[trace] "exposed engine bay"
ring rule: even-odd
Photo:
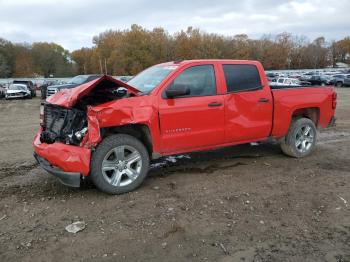
[[[51,144],[57,142],[74,145],[79,145],[86,134],[88,130],[87,125],[87,118],[86,114],[88,106],[96,106],[107,102],[129,97],[133,95],[124,87],[119,86],[114,82],[104,79],[93,88],[89,93],[85,95],[77,101],[73,108],[65,108],[54,104],[46,103],[43,104],[42,121],[42,125],[43,131],[40,137],[40,142]]]
[[[116,84],[107,80],[104,80],[96,86],[91,92],[86,95],[76,103],[75,108],[86,111],[86,107],[90,105],[90,106],[94,106],[102,104],[107,102],[112,101],[131,96],[125,87],[116,86]]]

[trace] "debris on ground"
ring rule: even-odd
[[[87,224],[83,221],[76,221],[69,225],[65,228],[67,232],[71,233],[75,233],[74,234],[85,229],[86,225]]]
[[[216,244],[216,246],[219,246],[223,251],[225,255],[228,255],[229,253],[225,247],[222,243],[218,243],[220,244]]]
[[[342,197],[338,195],[338,198],[342,200],[345,206],[348,207],[347,202],[348,204],[347,200],[346,200]]]

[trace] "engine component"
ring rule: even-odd
[[[68,144],[78,144],[82,139],[76,139],[75,133],[83,131],[86,128],[85,134],[87,130],[86,116],[85,112],[81,110],[73,108],[69,109],[64,108],[50,104],[45,104],[44,107],[43,132],[39,139],[43,143],[53,143],[57,141],[62,142]],[[83,138],[83,132],[78,136]]]

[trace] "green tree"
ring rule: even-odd
[[[10,76],[11,71],[7,61],[5,57],[0,53],[0,78],[8,78],[6,77]]]
[[[73,70],[72,64],[70,60],[70,56],[69,52],[59,45],[54,43],[38,42],[37,43],[33,43],[32,48],[32,55],[35,67],[36,72],[46,77],[55,76],[64,76],[71,75]]]

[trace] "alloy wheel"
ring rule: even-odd
[[[112,149],[106,154],[102,162],[101,168],[104,179],[110,184],[116,187],[121,187],[126,186],[130,184],[137,179],[141,172],[142,165],[142,161],[141,154],[133,146],[119,146]]]
[[[314,130],[308,125],[302,125],[296,133],[295,138],[295,146],[297,150],[301,153],[304,153],[310,150],[314,142],[315,136]]]

